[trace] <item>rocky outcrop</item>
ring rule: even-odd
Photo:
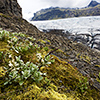
[[[6,14],[12,16],[22,17],[22,10],[18,3],[17,4],[17,0],[0,0],[0,13]]]
[[[35,26],[29,23],[29,22],[22,18],[16,17],[11,17],[4,14],[1,14],[0,17],[0,28],[13,32],[21,32],[27,34],[25,33],[31,34],[29,33],[39,34],[40,32]]]
[[[17,2],[17,0],[0,0],[0,28],[5,29],[9,31],[19,32],[28,33],[32,33],[36,34],[40,32],[36,27],[28,22],[24,19],[22,17],[22,9]]]

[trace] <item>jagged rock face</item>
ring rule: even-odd
[[[17,0],[0,0],[0,13],[6,14],[12,16],[22,17],[22,10],[18,3],[17,4]]]
[[[32,33],[36,34],[40,32],[35,26],[29,23],[24,19],[22,17],[22,9],[17,2],[17,0],[0,0],[0,28],[11,31],[12,33],[12,31],[15,32],[19,32],[28,33],[28,34]]]

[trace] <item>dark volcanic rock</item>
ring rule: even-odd
[[[0,0],[0,13],[6,14],[12,16],[22,17],[22,10],[18,3],[17,4],[17,0]]]
[[[36,27],[28,22],[24,19],[22,17],[22,10],[18,3],[17,4],[17,0],[0,0],[0,28],[5,29],[11,31],[17,32],[30,33],[28,34],[32,33],[36,34],[40,32]]]
[[[5,15],[0,15],[0,28],[5,29],[12,32],[22,32],[26,34],[27,32],[28,34],[32,33],[30,34],[34,33],[34,35],[40,33],[40,32],[36,27],[25,20],[25,19],[17,17],[12,17]]]

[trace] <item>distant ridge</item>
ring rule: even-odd
[[[64,8],[56,7],[52,7],[45,9],[43,9],[35,13],[34,12],[34,17],[31,19],[32,21],[45,20],[59,19],[64,18],[76,17],[85,16],[96,16],[100,15],[100,3],[99,3],[96,1],[92,0],[87,7],[81,8],[82,9],[76,8]]]
[[[100,5],[100,3],[96,2],[98,1],[92,0],[88,6],[89,7],[94,7],[98,5],[99,3]]]

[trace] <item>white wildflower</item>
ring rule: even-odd
[[[44,74],[40,72],[40,75],[42,75]]]
[[[46,73],[43,73],[44,76],[46,76]]]
[[[34,45],[32,44],[34,43],[30,42],[30,46]]]
[[[13,58],[12,62],[15,63],[14,59]]]
[[[20,53],[16,50],[15,51],[16,53]]]
[[[9,62],[9,66],[12,67],[13,65],[10,60]]]
[[[17,62],[14,62],[15,67],[16,66],[20,66],[19,65]]]
[[[44,63],[44,60],[42,58],[41,62]]]
[[[47,62],[47,64],[51,64],[51,62]]]
[[[13,56],[9,55],[9,59],[10,58]]]
[[[41,53],[37,53],[37,58],[40,60],[42,58]]]

